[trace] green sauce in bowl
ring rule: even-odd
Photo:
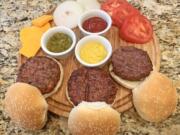
[[[47,45],[46,46],[48,50],[52,52],[57,53],[63,52],[67,50],[71,47],[72,43],[72,40],[70,36],[64,33],[63,33],[57,32],[59,33],[56,33],[48,39]]]

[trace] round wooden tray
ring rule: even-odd
[[[73,70],[77,69],[81,66],[77,61],[75,57],[74,52],[73,54],[68,57],[68,58],[62,60],[58,60],[62,63],[64,70],[64,76],[62,85],[59,89],[59,91],[47,99],[49,106],[49,111],[50,111],[59,115],[62,116],[68,117],[69,113],[73,107],[69,102],[66,97],[66,92],[67,82]],[[154,33],[153,38],[149,43],[141,45],[128,43],[124,41],[119,38],[118,30],[116,27],[112,27],[108,33],[107,32],[106,38],[111,42],[113,50],[117,49],[121,46],[134,46],[138,48],[142,49],[148,52],[149,55],[156,70],[159,70],[160,66],[160,52],[159,45],[156,38],[155,34]],[[118,88],[119,88],[116,97],[114,104],[111,106],[120,112],[123,112],[129,109],[133,106],[132,101],[132,94],[131,90],[125,88],[117,84]],[[27,60],[27,58],[21,55],[20,54],[19,61],[19,66]],[[74,30],[78,39],[82,38],[82,36],[78,28]],[[102,70],[106,70],[108,73],[108,67],[109,63],[105,65]],[[40,49],[37,55],[45,55],[41,49]]]
[[[69,102],[66,97],[66,92],[67,82],[73,70],[77,69],[81,66],[76,59],[74,53],[68,57],[67,58],[62,60],[57,60],[62,64],[64,71],[64,76],[62,85],[56,93],[47,99],[49,106],[49,111],[61,116],[68,117],[69,113],[73,107]],[[112,27],[106,35],[105,37],[111,42],[113,50],[117,49],[121,46],[134,46],[141,49],[146,50],[149,55],[153,64],[153,66],[157,69],[155,70],[159,70],[160,66],[160,51],[159,44],[158,42],[155,34],[153,34],[153,39],[149,42],[145,44],[136,44],[128,43],[119,38],[119,30],[115,27]],[[125,88],[117,84],[118,89],[115,101],[111,106],[119,112],[123,112],[133,107],[132,98],[132,94],[131,90]],[[20,54],[18,59],[19,67],[22,63],[26,62],[27,58],[21,55]],[[82,34],[80,32],[78,28],[77,28],[73,30],[75,32],[78,39],[77,41],[82,38]],[[108,63],[101,69],[108,72],[108,67],[109,63]],[[41,49],[40,49],[37,55],[45,55]],[[47,13],[51,14],[53,10],[52,10]]]

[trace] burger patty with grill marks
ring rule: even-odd
[[[22,82],[27,83],[36,87],[40,90],[42,94],[44,94],[52,92],[56,86],[60,78],[60,74],[61,74],[59,65],[52,59],[48,57],[42,56],[38,56],[30,58],[23,64],[22,64],[19,70],[17,77],[17,82]]]
[[[123,79],[131,81],[139,81],[143,79],[148,76],[153,69],[152,63],[147,52],[137,48],[130,46],[126,46],[128,47],[122,47],[114,51],[112,57],[112,62],[113,72],[118,76]]]
[[[109,104],[113,103],[114,100],[116,95],[117,89],[117,88],[110,76],[106,72],[101,70],[102,69],[94,68],[88,68],[82,67],[72,72],[68,82],[68,94],[70,98],[70,100],[75,104],[73,105],[77,105],[82,101],[94,102],[97,101],[103,101]]]

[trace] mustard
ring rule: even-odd
[[[89,42],[83,45],[82,46],[80,49],[80,58],[87,63],[91,64],[95,64],[98,63],[104,59],[105,59],[105,58],[107,55],[107,51],[105,47],[99,42],[95,41],[90,41],[92,42]]]

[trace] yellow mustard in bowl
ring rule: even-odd
[[[107,51],[105,47],[100,42],[94,41],[90,41],[83,45],[82,46],[80,49],[80,58],[85,62],[91,64],[95,64],[100,62],[105,59],[107,55]]]

